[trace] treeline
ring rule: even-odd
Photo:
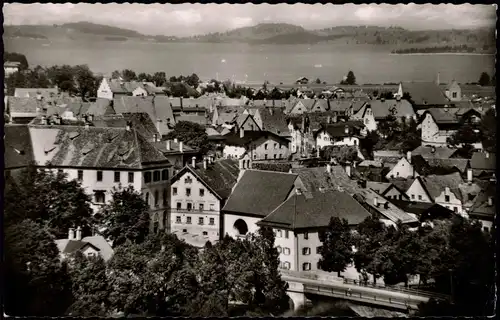
[[[366,282],[369,273],[376,279],[383,277],[386,286],[403,282],[408,285],[410,276],[419,275],[422,283],[430,290],[451,296],[451,302],[436,303],[432,298],[429,303],[420,305],[420,316],[489,316],[494,312],[495,278],[495,237],[493,233],[483,231],[480,223],[473,222],[460,216],[455,216],[450,220],[438,220],[431,223],[425,223],[413,230],[400,223],[395,226],[387,226],[376,217],[370,216],[357,226],[354,233],[350,229],[347,221],[336,217],[332,218],[328,228],[319,235],[323,245],[320,248],[321,257],[318,265],[324,270],[332,272],[343,272],[350,263],[354,263],[356,269],[362,274]],[[432,279],[433,285],[429,286]],[[353,245],[357,250],[353,251]]]
[[[475,47],[470,47],[465,44],[457,46],[438,46],[430,47],[414,48],[396,49],[391,51],[391,53],[396,54],[403,54],[424,53],[467,53],[482,52],[490,50],[490,47],[486,45],[483,46],[483,50]]]
[[[143,200],[142,195],[131,188],[115,190],[109,203],[93,216],[90,206],[91,199],[76,180],[68,180],[64,174],[56,174],[46,171],[39,172],[31,166],[14,179],[7,174],[4,203],[5,257],[5,296],[4,305],[6,314],[13,316],[87,316],[108,317],[116,315],[209,317],[233,315],[232,303],[238,302],[245,310],[247,316],[260,316],[279,315],[288,309],[287,284],[282,280],[278,271],[279,255],[274,247],[274,233],[269,229],[261,229],[256,235],[244,240],[234,240],[227,237],[215,245],[208,242],[202,252],[162,230],[157,234],[150,234],[149,205]],[[102,236],[113,242],[114,256],[106,262],[100,257],[85,257],[78,253],[71,254],[61,263],[54,239],[67,239],[69,228],[82,227],[82,237],[92,235],[92,231],[102,230]],[[153,230],[158,231],[158,221],[154,221]]]

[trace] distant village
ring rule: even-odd
[[[484,233],[493,230],[496,207],[496,171],[495,136],[485,143],[484,122],[496,118],[495,88],[460,84],[455,81],[445,84],[440,83],[439,74],[434,82],[404,82],[394,85],[324,85],[302,77],[288,86],[268,84],[252,87],[254,94],[294,90],[288,99],[229,98],[224,91],[206,93],[196,98],[174,97],[151,81],[125,81],[120,78],[103,78],[92,101],[86,101],[55,88],[15,88],[13,96],[5,96],[5,175],[12,176],[31,165],[67,175],[68,179],[78,181],[92,200],[92,210],[97,212],[110,201],[116,188],[131,186],[142,195],[150,210],[150,232],[175,234],[178,238],[202,250],[207,242],[218,243],[227,235],[235,239],[244,238],[265,226],[273,228],[281,269],[300,272],[320,270],[321,246],[319,231],[328,226],[332,217],[344,218],[353,229],[369,216],[376,217],[387,226],[406,225],[410,230],[457,216],[481,222]],[[70,226],[68,236],[56,241],[62,256],[79,251],[109,260],[113,254],[112,244],[97,233],[85,237],[77,226]],[[201,144],[185,139],[180,127],[200,129]],[[348,279],[361,280],[361,275],[351,263],[340,275]],[[209,81],[200,83],[196,90],[216,85]],[[478,136],[474,139],[467,135],[464,128]],[[3,68],[16,68],[8,64]]]

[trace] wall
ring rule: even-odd
[[[294,106],[290,112],[290,114],[302,114],[306,112],[307,110],[306,108],[301,101],[298,101],[296,105]]]
[[[422,145],[428,145],[426,144],[435,145],[447,145],[446,139],[452,135],[456,131],[445,131],[439,130],[439,128],[432,117],[428,112],[421,124],[422,134]]]
[[[416,179],[407,191],[406,193],[410,199],[410,201],[425,202],[432,203],[433,201],[428,196],[423,187],[418,179]],[[420,194],[421,198],[419,200],[419,196]]]
[[[462,215],[463,211],[461,200],[456,197],[449,189],[445,189],[439,196],[434,199],[435,203],[439,204]],[[449,202],[445,201],[447,194],[449,197]]]
[[[106,79],[104,78],[101,82],[101,83],[97,91],[97,97],[99,98],[103,98],[111,100],[113,100],[113,94],[108,83]]]
[[[298,256],[298,267],[297,271],[303,271],[303,263],[311,263],[311,271],[315,271],[319,269],[317,265],[321,256],[317,251],[317,247],[321,246],[322,242],[319,240],[319,236],[318,232],[308,232],[308,239],[304,239],[304,233],[297,233],[298,243],[298,248],[297,252]],[[304,246],[310,248],[310,255],[303,255],[303,250]]]
[[[14,73],[18,71],[18,67],[4,67],[4,72],[5,76],[7,76]]]
[[[260,129],[258,125],[254,119],[250,114],[244,121],[240,128],[240,129],[242,128],[247,131],[260,131]]]
[[[235,222],[239,219],[242,219],[247,225],[249,234],[250,233],[255,233],[258,229],[258,227],[256,223],[262,219],[260,218],[252,217],[248,217],[240,215],[229,214],[225,214],[223,215],[224,227],[224,232],[223,236],[226,234],[234,238],[238,238],[238,233],[237,231],[234,227]]]
[[[96,256],[100,255],[99,254],[99,252],[97,251],[92,247],[88,245],[82,250],[82,254],[85,256],[89,256],[89,254],[94,254]]]
[[[340,146],[344,145],[351,146],[359,146],[359,139],[356,137],[351,137],[335,138],[333,141],[332,138],[329,134],[324,131],[323,131],[317,136],[316,141],[316,145],[318,148],[322,148],[326,146],[332,146],[330,145]]]
[[[132,96],[147,96],[148,94],[146,90],[141,87],[137,87],[134,91],[133,89]]]
[[[171,232],[179,231],[178,236],[181,240],[183,237],[182,233],[184,229],[189,234],[203,236],[204,231],[212,243],[220,238],[219,232],[220,228],[220,200],[212,193],[190,172],[185,172],[182,176],[175,181],[171,186],[171,215],[170,219],[171,227]],[[186,188],[191,188],[191,196],[186,196]],[[191,203],[192,207],[192,211],[187,211],[187,203]],[[198,224],[200,216],[204,220],[202,225]],[[203,211],[198,210],[201,203],[204,206]],[[204,189],[204,195],[200,196],[200,189]],[[177,203],[181,203],[181,210],[177,209]],[[214,218],[214,224],[210,225],[210,218]],[[186,223],[189,216],[191,219],[191,224]],[[177,217],[181,217],[181,223],[177,222]],[[177,194],[174,194],[174,188],[177,188]],[[184,181],[189,178],[191,183]]]
[[[290,270],[297,270],[296,260],[295,235],[293,231],[288,231],[288,238],[286,238],[286,230],[282,229],[273,229],[275,233],[275,247],[279,247],[278,251],[279,253],[280,265],[283,269],[283,264],[286,262],[290,263]],[[284,249],[287,248],[291,252],[287,255]]]
[[[414,172],[414,169],[412,165],[407,159],[406,157],[402,157],[398,162],[391,170],[386,176],[386,179],[390,179],[391,177],[398,178],[406,178],[415,177],[419,176],[417,172]]]
[[[252,160],[279,159],[286,159],[289,154],[288,142],[283,141],[273,136],[270,135],[266,138],[262,137],[255,141],[250,144]],[[267,144],[267,149],[265,148]]]
[[[246,149],[243,147],[237,146],[225,145],[223,151],[223,157],[226,158],[231,158],[238,159],[245,153]]]
[[[402,199],[406,199],[406,195],[403,196],[403,193],[402,193],[395,188],[393,187],[385,194],[384,195],[385,197],[391,199],[400,199],[400,196],[402,196],[401,200]]]

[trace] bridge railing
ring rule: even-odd
[[[415,289],[411,289],[402,287],[385,285],[376,284],[369,282],[364,283],[363,281],[359,281],[357,280],[344,278],[344,284],[352,284],[360,286],[391,291],[396,292],[412,294],[420,296],[432,298],[432,297],[442,299],[448,299],[451,297],[448,295],[442,294],[426,291]]]

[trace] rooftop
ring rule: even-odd
[[[33,159],[33,153],[28,125],[16,125],[6,124],[4,127],[4,163],[5,169],[17,168],[27,166]]]
[[[267,139],[269,137],[273,137],[277,139],[282,141],[288,147],[288,140],[274,133],[267,131],[244,131],[244,136],[240,138],[240,133],[234,133],[225,135],[225,143],[228,145],[244,146],[253,141],[263,138]]]
[[[456,153],[457,149],[453,149],[446,147],[440,147],[424,146],[420,146],[418,147],[412,151],[412,156],[420,155],[425,159],[433,158],[444,159],[450,158]]]
[[[445,105],[450,103],[443,92],[437,84],[433,82],[403,82],[402,85],[403,89],[403,93],[409,93],[411,100],[417,105]]]
[[[403,99],[399,100],[393,99],[389,99],[387,100],[373,100],[368,102],[373,112],[373,114],[376,120],[384,119],[391,114],[398,118],[405,117],[412,117],[416,115],[411,104],[407,100]]]
[[[353,180],[351,180],[343,168],[340,166],[331,165],[331,173],[328,173],[326,167],[296,168],[292,168],[291,172],[298,175],[305,188],[304,193],[311,192],[311,193],[321,190],[319,189],[344,191],[352,195],[353,194],[359,192],[360,189],[357,183]]]
[[[474,152],[472,157],[470,161],[471,165],[471,168],[475,170],[495,170],[496,168],[496,154],[492,153],[482,152]]]

